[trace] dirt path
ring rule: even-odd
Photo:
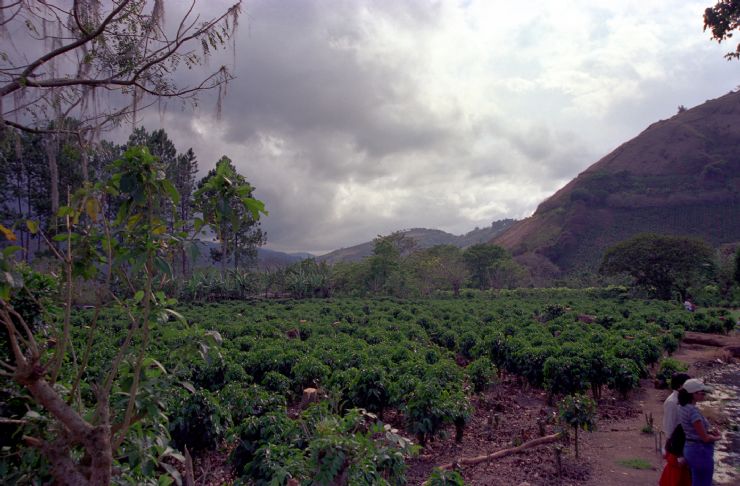
[[[652,415],[655,430],[659,431],[662,423],[662,405],[670,391],[656,389],[651,380],[643,380],[640,387],[624,402],[609,392],[600,403],[597,432],[581,434],[581,458],[574,459],[572,444],[562,450],[560,474],[556,465],[555,444],[547,445],[499,460],[460,468],[467,485],[475,486],[584,486],[640,486],[657,484],[663,465],[659,437],[642,431],[646,424],[645,414]],[[547,406],[545,392],[522,386],[514,380],[508,379],[494,387],[495,391],[474,399],[477,412],[468,426],[464,441],[458,445],[448,438],[430,444],[418,458],[410,460],[407,473],[408,485],[422,484],[435,466],[512,447],[541,435],[556,432],[555,423],[550,418],[539,432],[537,423],[554,415],[554,408]],[[691,365],[688,372],[697,378],[734,366],[722,347],[697,344],[692,342],[710,340],[720,346],[740,345],[740,335],[724,336],[687,333],[693,344],[684,344],[673,357]],[[736,466],[729,468],[730,476],[719,481],[715,472],[715,484],[740,484],[740,470]],[[492,428],[486,418],[500,417],[500,422]],[[710,420],[716,423],[719,417],[716,413]],[[646,469],[637,469],[629,464],[642,466]]]
[[[641,413],[633,418],[604,425],[599,431],[587,435],[584,441],[587,445],[585,456],[591,467],[590,480],[584,484],[604,486],[637,486],[657,484],[663,465],[663,461],[660,452],[656,450],[656,439],[654,435],[643,433],[642,429],[646,424],[645,414],[653,414],[655,430],[660,430],[662,422],[662,405],[670,390],[657,390],[650,381],[644,380],[641,387],[632,397],[633,404]],[[721,348],[696,344],[684,344],[673,357],[690,364],[689,374],[701,378],[716,368],[726,366],[731,359]],[[725,346],[732,345],[740,345],[740,337],[735,336],[710,336]],[[623,464],[630,460],[641,460],[650,466],[649,469],[636,469]],[[724,478],[723,484],[732,484],[736,480],[740,481],[740,474],[735,470],[735,477]]]

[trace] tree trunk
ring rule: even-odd
[[[45,146],[47,155],[49,170],[50,199],[52,218],[57,214],[59,207],[59,173],[57,159],[57,146],[55,136],[51,134],[45,141]]]
[[[575,430],[575,456],[577,460],[579,458],[579,454],[578,435],[578,427],[576,427]]]

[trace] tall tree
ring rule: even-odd
[[[497,264],[511,258],[507,251],[501,246],[483,243],[470,246],[464,251],[463,256],[471,275],[472,285],[482,290],[493,286],[493,273]]]
[[[646,289],[660,299],[670,300],[675,290],[683,301],[686,297],[687,288],[714,273],[714,252],[710,246],[702,240],[686,237],[651,234],[647,233],[637,235],[608,249],[604,255],[600,269],[602,273],[609,275],[625,273],[631,276],[636,287]]]
[[[740,0],[720,0],[712,7],[706,9],[704,15],[704,30],[709,29],[712,34],[712,38],[720,42],[731,39],[734,31],[740,28]],[[735,59],[740,59],[740,42],[734,50],[724,55],[728,60]]]
[[[140,146],[146,146],[151,154],[158,158],[166,178],[171,181],[180,196],[179,200],[176,205],[164,205],[158,208],[162,217],[167,222],[169,231],[182,230],[187,233],[191,228],[192,210],[194,202],[193,195],[195,184],[195,178],[198,170],[197,159],[191,147],[183,154],[178,154],[177,149],[163,128],[150,132],[142,127],[136,127],[129,137],[127,144],[129,147]],[[180,252],[180,260],[181,272],[184,276],[187,272],[187,253],[183,247]],[[175,228],[175,222],[179,222],[183,227]]]
[[[164,98],[192,99],[203,90],[218,89],[220,98],[222,87],[233,77],[223,65],[194,85],[182,86],[175,82],[174,73],[183,65],[189,68],[202,63],[219,47],[229,45],[240,14],[241,0],[217,16],[201,20],[194,1],[178,21],[164,25],[164,0],[120,0],[113,2],[94,0],[48,0],[44,1],[20,1],[0,5],[0,34],[7,36],[12,32],[13,40],[3,52],[3,63],[0,67],[0,125],[27,132],[43,134],[48,162],[52,211],[57,212],[60,196],[60,170],[56,159],[60,151],[58,134],[64,133],[76,137],[80,146],[86,146],[102,129],[130,119],[135,127],[138,112]],[[83,152],[80,162],[83,178],[88,179],[87,158]],[[71,116],[78,118],[76,124],[67,123]]]
[[[463,259],[462,252],[459,248],[453,245],[437,245],[428,249],[416,252],[411,257],[413,261],[411,265],[420,281],[420,289],[423,294],[427,294],[433,289],[451,289],[455,297],[459,295],[461,287],[469,276],[469,272]]]
[[[368,259],[366,281],[367,289],[371,292],[376,293],[383,292],[396,295],[404,292],[406,284],[406,276],[403,271],[402,266],[403,260],[411,254],[416,246],[416,241],[399,231],[386,236],[378,236],[374,241],[373,253]]]
[[[221,246],[220,254],[221,270],[225,273],[228,257],[233,257],[234,268],[237,269],[245,259],[255,259],[257,248],[265,242],[265,236],[259,225],[260,213],[267,214],[262,203],[252,198],[254,187],[238,172],[228,157],[223,156],[216,165],[198,184],[198,190],[194,193],[196,209],[202,214],[202,220],[196,222],[197,226],[206,224],[210,226]]]

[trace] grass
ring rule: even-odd
[[[641,470],[647,470],[653,468],[652,464],[646,460],[639,458],[631,458],[627,459],[619,460],[618,464],[629,468]]]

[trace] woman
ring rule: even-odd
[[[684,449],[684,457],[691,471],[692,486],[711,486],[714,465],[713,456],[714,443],[721,438],[719,436],[708,432],[708,422],[694,404],[705,399],[705,393],[710,390],[700,379],[688,379],[679,391],[678,400],[680,406],[679,417],[686,439]]]
[[[678,393],[690,376],[685,373],[674,373],[671,379],[670,384],[673,391],[664,402],[663,429],[667,437],[664,452],[666,463],[659,481],[659,486],[691,486],[691,473],[683,457],[683,451],[685,443],[685,436],[679,420],[680,407],[678,401]]]

